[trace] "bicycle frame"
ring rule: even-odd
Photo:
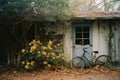
[[[98,52],[99,51],[93,51],[94,55],[93,53],[92,60],[90,60],[86,57],[86,53],[88,53],[88,54],[90,53],[85,50],[86,49],[88,48],[83,48],[83,52],[84,51],[81,57],[82,58],[85,60],[86,67],[87,66],[95,65],[96,55]]]

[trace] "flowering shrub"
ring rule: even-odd
[[[57,49],[58,45],[59,46],[61,45],[59,44],[54,45],[52,41],[50,39],[47,44],[43,45],[39,40],[34,40],[32,41],[23,49],[21,51],[22,55],[21,53],[22,61],[21,60],[22,67],[23,67],[27,70],[34,70],[36,68],[43,69],[47,67],[52,68],[50,67],[54,67],[58,65],[63,65],[65,64],[64,57],[63,53],[55,53],[54,50]]]

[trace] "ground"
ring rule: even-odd
[[[52,71],[50,69],[46,69],[42,71],[41,71],[25,72],[13,70],[12,71],[2,72],[0,75],[0,80],[120,80],[120,71],[116,71],[110,70],[102,66],[96,66],[92,68],[90,68],[79,70],[74,70],[70,68],[63,67],[60,69],[59,69]]]

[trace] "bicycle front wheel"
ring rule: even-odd
[[[107,67],[108,66],[109,66],[112,60],[111,60],[110,56],[104,55],[100,55],[102,56],[98,56],[95,61],[95,64],[98,65],[102,65]]]
[[[71,62],[71,68],[74,69],[83,69],[85,66],[85,62],[83,58],[80,57],[76,57],[72,59]]]

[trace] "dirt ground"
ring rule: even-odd
[[[46,69],[42,71],[26,72],[17,71],[13,70],[12,71],[2,72],[0,75],[0,80],[120,80],[120,71],[112,71],[104,67],[100,66],[95,66],[97,67],[85,69],[79,70],[73,70],[69,68],[63,67],[60,69],[59,69],[52,71],[50,69]]]

